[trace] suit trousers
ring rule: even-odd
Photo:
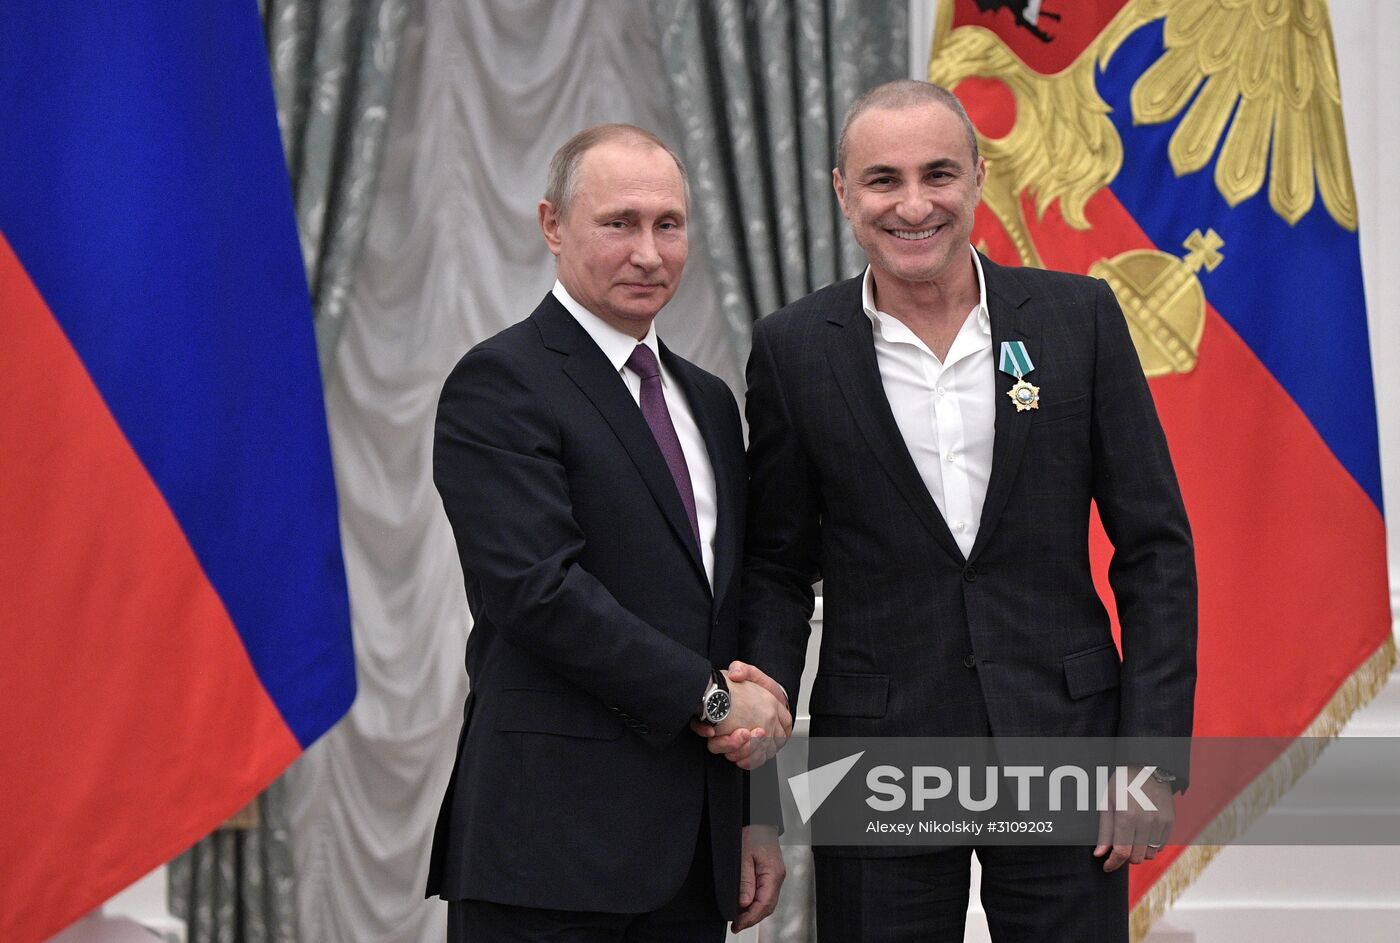
[[[969,896],[971,847],[952,847],[910,857],[858,858],[818,855],[815,862],[817,923],[819,943],[962,943]],[[1095,943],[1125,943],[1128,939],[1128,866],[1107,874],[1102,871],[1102,860],[1083,847],[997,847],[975,849],[982,868],[981,896],[994,943],[1091,941]]]
[[[667,904],[654,912],[638,914],[620,914],[568,911],[512,906],[477,900],[449,900],[447,943],[722,943],[727,929],[716,902],[707,813],[703,814],[691,866],[681,888]]]

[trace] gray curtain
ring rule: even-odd
[[[682,149],[692,177],[697,219],[704,231],[727,325],[746,340],[754,320],[820,287],[860,271],[865,261],[842,218],[830,184],[836,143],[845,109],[864,89],[908,74],[908,0],[652,0],[672,102],[682,133]]]
[[[317,339],[323,372],[332,364],[331,353],[339,337],[352,276],[365,235],[382,152],[408,0],[258,0],[263,14],[278,107],[278,119],[292,182],[304,260],[315,309]]]
[[[189,943],[293,943],[297,940],[293,874],[285,814],[284,785],[279,779],[254,801],[254,823],[248,828],[223,828],[209,836],[171,863],[168,873],[171,913],[187,922]]]
[[[330,367],[353,270],[364,239],[384,138],[405,10],[405,0],[260,0],[278,109],[278,120],[291,179],[302,251],[312,297],[323,377]],[[219,829],[169,864],[168,879],[171,912],[187,922],[189,943],[295,943],[298,937],[295,886],[283,781],[276,782],[258,798],[248,826]]]

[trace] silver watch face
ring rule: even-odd
[[[729,694],[722,690],[714,690],[709,696],[706,702],[705,709],[706,718],[712,723],[718,723],[727,717],[731,707],[731,700]]]

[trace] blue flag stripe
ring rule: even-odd
[[[309,305],[257,6],[251,3],[190,2],[139,6],[79,3],[12,5],[0,42],[0,224],[178,520],[242,637],[260,679],[300,742],[306,745],[341,716],[354,696],[354,669],[334,483]]]

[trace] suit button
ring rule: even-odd
[[[978,662],[975,654],[968,653],[964,658],[963,661],[964,666],[968,668],[974,668]]]
[[[974,582],[977,578],[978,574],[975,566],[969,564],[963,571],[963,577],[966,582]]]

